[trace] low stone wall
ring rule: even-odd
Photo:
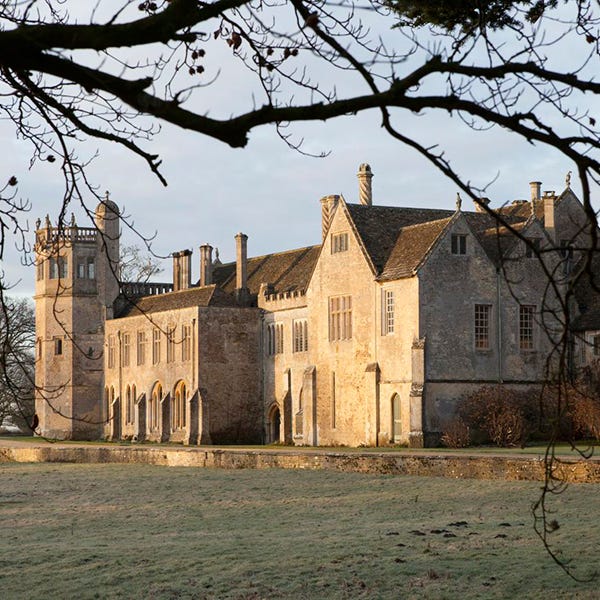
[[[40,443],[0,442],[0,462],[124,463],[130,463],[185,467],[238,469],[253,468],[317,469],[338,471],[400,475],[433,476],[459,478],[542,481],[544,477],[544,462],[540,457],[523,455],[478,455],[435,453],[411,453],[341,452],[300,449],[234,449],[105,445],[101,446]],[[580,460],[564,458],[556,466],[554,474],[559,479],[573,483],[600,483],[600,461],[596,459]]]

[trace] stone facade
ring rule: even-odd
[[[248,259],[246,235],[236,234],[236,263],[221,264],[208,243],[200,247],[200,278],[192,285],[191,250],[173,253],[173,284],[118,284],[118,208],[107,199],[98,206],[95,229],[38,227],[36,234],[38,277],[36,285],[38,415],[42,435],[60,438],[82,437],[180,442],[186,444],[276,442],[300,445],[434,445],[446,419],[451,418],[457,399],[489,383],[534,389],[552,373],[551,350],[564,331],[559,308],[591,237],[584,210],[569,186],[558,196],[531,183],[531,200],[514,202],[488,213],[479,204],[474,212],[463,210],[459,198],[455,210],[405,208],[373,205],[371,168],[364,163],[359,170],[359,204],[350,204],[341,196],[326,196],[321,200],[322,244]],[[573,346],[581,362],[600,353],[600,309],[580,285],[573,303]],[[548,273],[553,273],[556,286],[548,286]]]

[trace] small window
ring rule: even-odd
[[[37,279],[41,281],[44,277],[44,262],[42,259],[38,259],[37,268]]]
[[[331,239],[331,250],[332,254],[337,253],[344,252],[348,250],[348,233],[340,233],[338,234],[332,234]]]
[[[541,239],[537,238],[531,238],[525,245],[525,254],[526,258],[534,258],[539,255]]]
[[[157,364],[160,362],[161,346],[161,333],[160,329],[153,329],[152,352],[152,360],[153,364]]]
[[[457,255],[466,255],[467,249],[467,236],[463,234],[452,234],[451,239],[451,250],[452,254]]]
[[[187,361],[191,359],[191,325],[182,325],[182,361]]]
[[[107,364],[107,368],[115,368],[115,339],[114,335],[109,335],[108,338]]]
[[[147,341],[146,332],[144,331],[137,331],[137,365],[144,365],[145,363]]]
[[[394,316],[395,318],[395,303],[394,292],[391,290],[382,290],[382,335],[389,335],[394,333],[395,323]]]
[[[58,265],[57,260],[56,258],[50,258],[49,261],[49,278],[52,279],[58,279],[59,275]]]
[[[534,324],[535,306],[531,305],[521,305],[519,308],[519,344],[520,350],[532,350],[535,348],[534,331]]]
[[[87,278],[90,279],[95,279],[95,261],[92,257],[87,260]]]
[[[308,350],[307,327],[307,320],[295,320],[293,323],[293,352],[304,352]]]
[[[54,343],[54,354],[57,355],[62,355],[63,353],[63,341],[62,339],[58,337],[54,337],[53,339]]]
[[[77,267],[77,277],[78,279],[82,279],[86,278],[86,264],[83,262],[78,262]]]
[[[282,323],[273,323],[268,325],[267,330],[267,355],[273,355],[283,353],[284,349],[284,327]]]
[[[58,264],[59,274],[61,279],[66,279],[67,277],[67,259],[63,257],[59,257],[58,260]]]
[[[130,333],[123,333],[122,338],[122,366],[127,368],[130,364],[131,342]]]
[[[474,308],[474,347],[478,350],[488,350],[490,347],[490,323],[491,305],[483,304],[476,304]]]
[[[175,327],[173,326],[168,328],[166,333],[167,337],[167,354],[166,359],[168,363],[174,362],[175,358]]]

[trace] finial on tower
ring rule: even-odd
[[[566,187],[569,188],[570,188],[571,179],[572,171],[568,171],[568,172],[565,179]]]
[[[457,211],[461,211],[462,200],[459,193],[457,191],[456,200],[456,209]]]

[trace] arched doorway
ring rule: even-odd
[[[391,401],[392,407],[392,439],[393,443],[400,443],[402,440],[402,433],[401,410],[401,403],[399,394],[394,394]]]
[[[281,417],[279,407],[276,405],[274,405],[269,412],[268,423],[268,443],[275,443],[280,441],[280,433]]]

